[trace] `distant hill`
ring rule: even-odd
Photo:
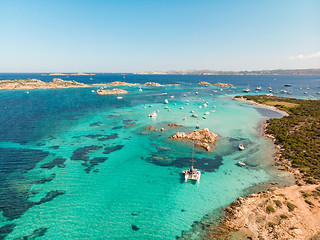
[[[198,70],[176,71],[153,71],[139,72],[133,74],[144,75],[155,75],[166,74],[181,75],[179,74],[186,75],[192,75],[190,74],[197,75],[320,75],[320,69],[279,69],[275,70],[269,70],[247,71],[224,71],[202,70]]]

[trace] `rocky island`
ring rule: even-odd
[[[66,81],[59,78],[54,78],[51,82],[47,83],[37,79],[14,80],[4,80],[0,81],[0,90],[21,90],[40,89],[51,89],[72,88],[90,88],[91,86],[86,84],[75,82],[77,81]]]
[[[152,82],[147,82],[142,86],[155,87],[162,87],[165,86],[158,83]]]
[[[96,94],[101,95],[114,95],[114,94],[118,95],[123,94],[127,94],[128,92],[128,91],[121,89],[112,89],[110,90],[98,90],[97,89]]]
[[[218,83],[213,84],[216,86],[220,86],[220,88],[234,88],[234,86],[232,84]]]
[[[199,82],[198,85],[211,85],[211,83],[203,81],[201,82]]]
[[[210,144],[215,144],[216,140],[218,136],[217,134],[210,132],[211,131],[207,128],[202,129],[204,130],[196,130],[187,134],[183,132],[178,132],[174,135],[169,137],[169,138],[176,139],[181,139],[195,142],[195,146],[198,147],[205,149],[207,151],[211,151],[212,148],[211,148]]]
[[[133,86],[137,86],[139,84],[137,83],[130,83],[118,81],[116,81],[109,83],[93,84],[91,85],[95,86],[129,86],[129,87]]]
[[[67,74],[63,73],[52,73],[48,75],[51,76],[59,76],[72,75],[77,76],[92,75],[96,75],[94,74],[89,74],[80,72],[78,73]]]

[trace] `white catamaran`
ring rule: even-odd
[[[184,170],[182,171],[185,175],[185,182],[188,182],[188,180],[193,180],[198,182],[199,183],[201,175],[201,172],[196,169],[193,168],[194,156],[194,146],[193,144],[192,159],[192,165],[188,170]]]

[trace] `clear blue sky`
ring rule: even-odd
[[[0,0],[0,72],[130,72],[152,70],[198,70],[202,69],[219,70],[250,70],[288,68],[320,68],[320,0],[185,0],[51,0]]]

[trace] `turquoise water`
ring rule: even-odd
[[[0,238],[11,239],[28,236],[40,239],[174,239],[185,230],[190,230],[193,222],[201,220],[204,215],[226,206],[239,197],[267,182],[291,183],[292,179],[288,174],[277,170],[271,166],[274,147],[271,141],[261,136],[261,123],[271,117],[281,117],[280,113],[231,100],[235,92],[212,93],[213,87],[207,88],[186,84],[178,87],[149,88],[143,86],[143,92],[139,92],[137,87],[125,88],[130,92],[119,101],[115,96],[99,96],[86,89],[34,90],[27,95],[24,91],[4,91],[0,93],[1,120],[0,135],[0,205],[1,209],[0,224]],[[199,149],[195,150],[195,166],[202,171],[200,184],[185,183],[181,171],[190,165],[192,147],[190,143],[168,139],[178,131],[191,132],[198,123],[201,129],[208,128],[220,136],[212,153]],[[148,118],[149,113],[159,110],[158,117],[154,119]],[[183,124],[182,128],[169,128],[168,123]],[[240,167],[235,164],[241,159],[247,163],[247,167]],[[238,151],[238,143],[243,143],[246,147],[245,151]],[[149,131],[148,126],[158,129],[164,127],[166,131]],[[191,118],[191,110],[198,114],[200,118]],[[208,111],[207,120],[201,117]],[[208,101],[208,107],[203,106],[204,101]],[[164,104],[165,99],[169,99],[169,104]],[[232,91],[240,93],[240,88]],[[169,105],[170,111],[163,108]]]

